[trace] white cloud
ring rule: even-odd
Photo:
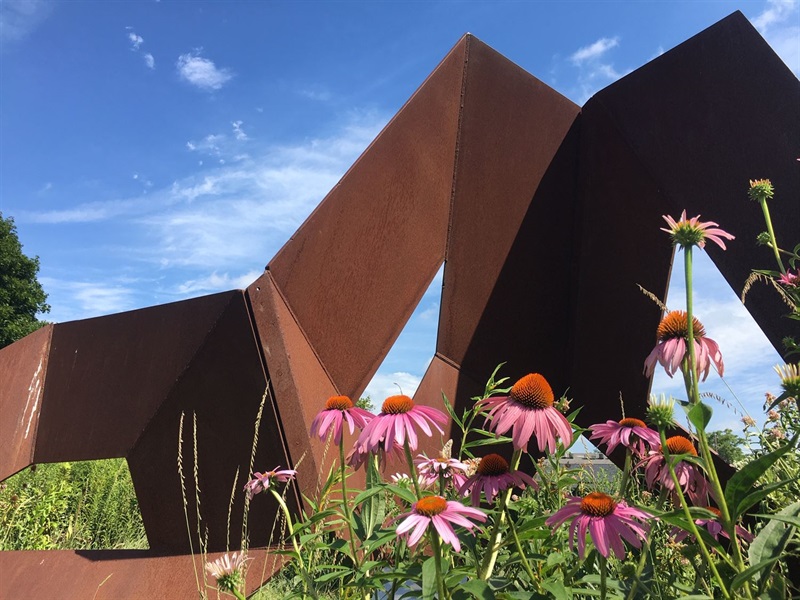
[[[619,45],[619,36],[612,38],[602,38],[590,45],[581,48],[571,55],[570,60],[576,65],[580,65],[590,60],[595,60],[599,58],[609,50]]]
[[[312,88],[299,89],[298,93],[302,96],[309,99],[316,101],[323,102],[327,101],[331,99],[331,94],[328,90],[319,88]]]
[[[177,286],[177,292],[182,295],[193,296],[202,293],[211,293],[233,289],[243,289],[253,283],[264,271],[252,270],[237,276],[232,276],[228,273],[218,274],[216,270],[209,275],[201,278],[188,280]]]
[[[796,0],[768,0],[766,8],[751,21],[773,49],[796,75],[800,76],[800,6]]]
[[[369,396],[376,410],[380,410],[381,403],[389,396],[396,395],[401,393],[413,397],[421,381],[421,377],[407,372],[396,372],[392,373],[377,373],[370,382],[364,392],[363,396]]]
[[[128,38],[131,43],[131,49],[134,51],[138,51],[141,45],[144,41],[142,37],[138,35],[135,32],[131,31],[128,34]]]
[[[52,302],[52,311],[44,316],[48,320],[59,322],[120,312],[136,307],[135,298],[136,292],[134,288],[117,282],[105,282],[66,281],[51,277],[40,277],[40,281],[51,297],[56,295],[61,299],[58,303]]]
[[[143,58],[147,67],[151,69],[155,69],[155,61],[154,56],[150,53],[144,53]]]
[[[221,89],[233,76],[229,69],[223,68],[219,68],[210,60],[200,56],[200,49],[193,52],[181,55],[178,59],[176,64],[180,77],[189,83],[201,89],[209,91]]]
[[[243,121],[240,120],[232,122],[233,131],[236,139],[240,141],[248,140],[247,134],[242,130],[241,126],[243,125]]]
[[[55,6],[54,2],[46,0],[3,0],[0,4],[0,42],[7,42],[19,41],[27,36],[50,15]]]

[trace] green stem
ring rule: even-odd
[[[524,553],[512,519],[507,507],[504,508],[508,520],[509,526],[515,545],[517,551],[524,569],[529,577],[532,585],[537,581],[537,577],[533,573],[529,563]]]
[[[231,590],[231,592],[238,600],[246,600],[246,598],[242,593],[235,589]]]
[[[599,560],[600,564],[600,596],[601,600],[605,600],[607,595],[607,559],[603,555],[598,553]]]
[[[478,573],[479,578],[485,581],[491,576],[500,548],[500,529],[505,517],[505,512],[514,488],[508,488],[502,495],[498,509],[495,515],[495,519],[487,550]],[[509,471],[512,472],[518,468],[522,452],[517,448],[513,454]]]
[[[691,392],[689,401],[694,404],[699,404],[699,389],[697,385],[698,379],[696,356],[694,340],[693,316],[692,261],[692,247],[687,245],[684,249],[685,280],[686,294],[687,330],[687,343],[689,354],[689,362],[690,384],[688,387]]]
[[[304,593],[309,591],[314,599],[318,598],[313,586],[313,583],[309,585],[310,578],[305,566],[300,550],[299,546],[294,533],[294,527],[291,514],[283,498],[274,489],[270,488],[270,491],[279,504],[286,519],[293,548],[296,555],[301,572],[303,580]]]
[[[353,528],[351,514],[348,502],[348,498],[346,480],[345,455],[344,450],[344,439],[342,435],[339,445],[341,486],[342,488],[342,506],[348,528],[350,546],[354,564],[358,567],[359,563],[355,545],[355,533]]]
[[[641,581],[641,576],[647,561],[654,534],[652,526],[643,545],[638,564],[634,576],[634,580],[626,600],[633,600],[636,591]],[[661,486],[659,497],[656,503],[656,509],[660,512],[663,508],[667,493],[667,489],[663,486]]]
[[[421,490],[420,488],[416,471],[407,436],[404,442],[404,450],[407,462],[408,462],[410,472],[410,476],[414,487],[416,496],[419,501],[422,497]]]
[[[620,484],[619,493],[620,498],[626,498],[626,494],[632,466],[632,453],[630,448],[626,448],[626,453],[623,471],[621,480]]]
[[[672,479],[675,493],[678,497],[690,530],[698,544],[704,559],[706,563],[712,571],[715,579],[725,598],[731,598],[731,597],[703,540],[700,535],[683,493],[672,462],[671,456],[666,444],[666,437],[663,429],[659,429],[662,451]]]
[[[777,243],[773,228],[769,211],[766,200],[762,198],[759,200],[767,227],[776,261],[778,265],[779,269],[782,274],[786,274],[786,272],[780,256],[780,252]]]
[[[442,573],[441,560],[441,546],[438,533],[432,529],[429,533],[433,550],[438,593],[441,600],[445,600],[447,596],[446,595]]]

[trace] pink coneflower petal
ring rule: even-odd
[[[398,535],[408,534],[407,544],[411,547],[418,543],[431,523],[444,542],[453,546],[454,550],[458,552],[461,548],[458,537],[453,528],[453,524],[462,526],[469,530],[475,527],[473,520],[485,522],[486,516],[483,512],[464,506],[458,502],[448,501],[440,496],[427,496],[414,503],[411,512],[401,516],[399,519],[404,519],[396,529]]]
[[[645,360],[644,367],[645,376],[651,376],[655,369],[656,363],[660,363],[671,378],[689,356],[687,341],[688,331],[688,320],[687,313],[683,311],[671,311],[664,317],[659,325],[657,335],[658,341],[655,347]],[[718,344],[713,340],[705,336],[705,329],[697,319],[693,318],[693,330],[698,373],[704,381],[709,374],[711,363],[715,366],[721,376],[724,372],[724,366]]]
[[[633,518],[644,520],[651,518],[650,514],[642,510],[629,507],[622,501],[617,503],[610,496],[597,492],[593,492],[582,498],[578,497],[571,497],[565,506],[547,519],[546,524],[552,527],[558,527],[570,520],[569,543],[572,550],[577,537],[578,553],[580,558],[584,559],[586,538],[588,533],[599,553],[607,558],[611,551],[621,560],[626,556],[623,539],[638,547],[642,546],[639,538],[644,539],[649,529],[648,525],[635,522]]]
[[[318,436],[321,440],[325,441],[331,431],[335,445],[341,444],[344,423],[347,423],[350,434],[353,433],[355,423],[362,429],[374,415],[363,409],[356,407],[347,396],[332,396],[326,403],[326,407],[315,416],[312,422],[310,432],[311,436]]]

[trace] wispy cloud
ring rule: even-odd
[[[138,51],[140,47],[144,41],[142,37],[134,32],[129,30],[128,38],[131,43],[131,50]]]
[[[233,130],[236,140],[243,141],[248,139],[248,135],[242,130],[243,121],[240,120],[232,122]]]
[[[193,296],[203,293],[209,293],[233,289],[244,289],[259,277],[264,272],[259,270],[251,270],[247,272],[239,275],[230,275],[228,272],[220,274],[216,271],[204,277],[188,280],[178,285],[176,289],[179,294],[189,296]]]
[[[0,41],[7,43],[22,40],[27,36],[51,14],[55,6],[54,2],[47,0],[3,0],[0,4]]]
[[[578,69],[577,79],[577,88],[572,91],[572,95],[577,103],[584,104],[596,91],[618,79],[628,72],[618,70],[608,58],[609,52],[620,45],[620,37],[603,37],[591,44],[580,48],[569,56],[571,66]]]
[[[67,281],[51,277],[41,277],[40,281],[51,296],[57,295],[65,300],[58,303],[52,303],[53,308],[50,314],[45,315],[45,319],[60,322],[90,316],[98,316],[120,312],[136,307],[136,288],[121,283],[104,281],[103,282]]]
[[[124,27],[128,33],[127,37],[131,45],[130,50],[138,53],[144,43],[143,37],[135,32],[131,26]],[[150,70],[155,69],[155,59],[152,53],[145,53],[141,55],[146,65]]]
[[[143,58],[147,67],[151,69],[155,69],[155,61],[154,56],[150,53],[144,53]]]
[[[382,373],[378,372],[373,378],[362,395],[365,397],[369,396],[376,410],[380,410],[381,404],[385,398],[402,393],[409,396],[413,396],[421,381],[421,376],[406,372]]]
[[[765,9],[751,21],[775,51],[796,75],[800,76],[800,6],[797,0],[768,0]]]
[[[219,68],[209,59],[205,58],[200,55],[202,50],[198,49],[192,52],[181,55],[178,59],[176,65],[180,77],[189,83],[203,90],[210,91],[221,89],[226,83],[232,79],[233,74],[229,69],[223,68]]]
[[[571,55],[570,60],[576,65],[580,65],[588,61],[597,60],[609,50],[619,45],[619,36],[612,38],[602,38],[590,45],[581,48]]]

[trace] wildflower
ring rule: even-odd
[[[440,477],[453,481],[454,486],[458,489],[466,482],[467,478],[466,473],[470,467],[466,464],[453,458],[446,458],[441,456],[434,458],[429,458],[421,453],[414,461],[418,470],[420,483],[425,486],[432,485],[438,481]]]
[[[565,506],[547,519],[546,525],[557,528],[570,519],[570,549],[574,550],[574,540],[577,531],[579,557],[583,560],[587,530],[590,534],[592,541],[600,554],[608,558],[610,548],[619,559],[624,559],[625,553],[623,538],[636,548],[641,548],[641,540],[645,540],[650,526],[633,519],[646,520],[652,518],[650,514],[640,509],[628,506],[624,501],[616,502],[608,495],[598,492],[593,492],[584,497],[571,497]]]
[[[686,215],[685,209],[682,213],[679,221],[675,221],[671,216],[666,215],[662,216],[670,227],[660,229],[670,234],[674,245],[679,245],[684,248],[696,246],[702,249],[705,245],[706,240],[712,241],[725,250],[726,248],[723,238],[730,240],[734,239],[734,236],[718,228],[716,222],[701,222],[698,216],[687,220]]]
[[[724,529],[722,525],[718,520],[721,514],[718,508],[711,506],[704,507],[704,509],[715,514],[715,518],[702,518],[694,520],[696,525],[705,527],[714,539],[719,540],[720,535],[730,540],[730,537]],[[735,530],[738,537],[748,542],[752,542],[754,538],[752,534],[739,525],[735,525]],[[686,530],[675,528],[672,531],[675,542],[682,542],[686,537],[690,535]]]
[[[791,269],[787,269],[786,273],[781,274],[781,275],[777,281],[787,287],[796,287],[800,286],[800,275],[798,275],[797,271],[794,273],[791,272]]]
[[[769,421],[777,421],[781,418],[778,412],[774,410],[769,410],[767,416]]]
[[[538,485],[531,476],[521,471],[509,472],[509,464],[504,458],[496,454],[490,454],[483,457],[475,474],[465,481],[459,489],[459,493],[465,495],[471,487],[472,493],[472,506],[478,506],[480,502],[481,489],[484,493],[487,501],[492,504],[495,497],[502,491],[515,486],[524,488],[527,484],[538,490]]]
[[[756,420],[749,416],[743,416],[741,420],[742,422],[745,426],[745,428],[750,427],[754,427],[756,424]]]
[[[398,472],[390,476],[391,481],[396,484],[403,484],[403,485],[411,483],[411,477],[407,474]]]
[[[694,465],[687,461],[679,461],[674,467],[679,484],[684,493],[689,497],[693,504],[708,503],[709,486],[707,481],[700,470]],[[637,465],[644,466],[646,483],[652,490],[656,483],[673,492],[675,488],[661,445],[649,450],[648,456]],[[697,452],[690,439],[682,436],[674,436],[666,439],[666,445],[670,455],[686,454],[697,457]]]
[[[414,546],[422,537],[431,522],[444,542],[451,544],[456,552],[461,551],[460,542],[453,528],[453,524],[471,529],[476,525],[466,517],[482,522],[486,522],[486,515],[478,509],[465,506],[456,501],[447,501],[444,497],[434,495],[425,497],[413,504],[411,512],[398,518],[404,519],[396,529],[397,535],[409,534],[407,541],[409,547]]]
[[[269,490],[273,479],[279,482],[286,482],[295,478],[297,470],[279,470],[278,466],[274,470],[263,473],[257,472],[253,473],[253,479],[246,484],[244,488],[250,498],[260,492]]]
[[[561,413],[553,407],[554,395],[550,386],[542,375],[536,373],[527,375],[516,382],[510,391],[509,396],[497,396],[479,401],[480,408],[489,408],[487,420],[492,419],[491,429],[500,436],[513,428],[512,436],[514,448],[526,451],[531,435],[536,435],[539,451],[543,452],[546,447],[550,453],[555,452],[559,437],[567,446],[571,443],[573,434],[571,425]]]
[[[749,180],[750,188],[748,191],[748,195],[751,200],[760,202],[770,199],[774,196],[774,189],[769,179],[762,179],[758,180]]]
[[[668,398],[663,394],[658,398],[654,395],[650,395],[647,411],[647,419],[660,430],[673,426],[674,406],[674,400],[671,396]]]
[[[243,569],[247,559],[244,554],[239,554],[234,552],[233,554],[226,553],[222,556],[214,561],[208,561],[205,566],[206,571],[216,580],[218,588],[225,591],[232,592],[240,587],[244,580]]]
[[[769,434],[776,440],[781,440],[786,439],[786,435],[783,429],[776,427],[769,430]]]
[[[419,427],[427,436],[432,436],[432,431],[429,423],[435,427],[440,433],[444,433],[442,428],[448,421],[448,417],[442,412],[434,408],[415,404],[411,398],[405,395],[396,395],[388,398],[383,402],[381,413],[373,418],[362,431],[356,443],[356,452],[361,454],[369,452],[374,453],[382,446],[386,452],[393,450],[396,445],[402,448],[407,440],[409,447],[412,451],[417,449],[418,438],[415,427]]]
[[[354,431],[354,425],[362,429],[375,415],[361,408],[355,406],[348,396],[333,396],[327,400],[325,408],[316,415],[312,422],[310,432],[312,436],[318,435],[323,442],[327,437],[329,430],[333,432],[334,444],[339,445],[341,441],[344,421],[348,426],[351,435]]]
[[[775,370],[778,374],[781,380],[781,385],[785,393],[792,397],[796,398],[800,397],[800,363],[775,366]]]
[[[647,377],[651,376],[655,369],[656,363],[660,363],[670,377],[678,370],[683,362],[689,355],[687,344],[688,328],[688,317],[685,311],[671,311],[662,320],[657,329],[657,336],[658,342],[644,363],[644,372]],[[703,382],[707,378],[712,362],[720,375],[724,375],[724,365],[718,344],[712,339],[705,337],[705,330],[702,324],[694,317],[692,326],[698,374],[702,374]]]
[[[651,445],[656,445],[660,444],[659,434],[646,426],[644,422],[635,418],[624,418],[618,422],[609,419],[605,424],[594,424],[588,428],[593,432],[589,439],[599,439],[600,443],[607,444],[607,454],[611,453],[620,444],[631,449],[637,456],[644,456],[647,450],[644,441]]]

